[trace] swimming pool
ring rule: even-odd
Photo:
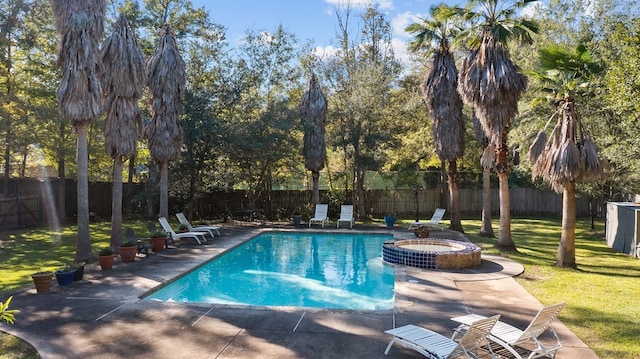
[[[382,243],[393,238],[387,234],[368,234],[269,232],[261,234],[199,267],[143,299],[163,301],[265,306],[284,306],[363,310],[384,310],[394,308],[394,268],[383,264],[382,257]]]

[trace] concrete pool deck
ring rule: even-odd
[[[394,344],[387,357],[383,352],[390,339],[383,330],[407,324],[420,325],[448,336],[456,325],[449,318],[473,312],[486,315],[501,313],[503,320],[524,328],[542,305],[512,278],[522,272],[522,265],[501,257],[483,255],[482,266],[470,269],[445,271],[396,266],[396,308],[390,311],[366,312],[296,308],[267,308],[212,305],[190,305],[139,300],[143,293],[252,237],[274,225],[222,226],[222,236],[203,246],[184,243],[146,258],[140,257],[133,263],[116,263],[113,270],[102,272],[97,264],[86,266],[84,280],[67,287],[53,285],[50,293],[36,294],[34,286],[14,293],[11,309],[20,309],[15,325],[2,325],[1,330],[19,336],[34,345],[44,359],[73,358],[126,358],[138,356],[148,358],[419,358],[421,354]],[[565,345],[557,354],[557,359],[598,358],[595,354],[559,321],[552,325]],[[328,231],[390,231],[383,227],[357,225],[353,230],[327,227]],[[412,234],[405,227],[396,227],[393,231],[398,238]],[[456,237],[458,232],[434,232],[434,236]],[[311,230],[306,227],[296,227],[303,231]]]

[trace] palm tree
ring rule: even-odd
[[[123,163],[123,157],[131,156],[135,153],[138,136],[141,125],[141,117],[138,107],[138,101],[141,97],[145,80],[145,61],[144,56],[127,19],[124,14],[120,14],[110,37],[106,39],[101,48],[101,58],[104,69],[102,76],[102,83],[104,91],[104,104],[107,115],[103,129],[107,154],[114,159],[112,210],[111,247],[115,248],[121,243],[122,223],[122,209],[123,183],[122,179]]]
[[[545,89],[553,92],[556,109],[555,116],[557,123],[548,139],[544,128],[539,133],[529,149],[529,157],[533,165],[533,177],[540,177],[552,185],[555,190],[563,193],[563,208],[562,231],[557,257],[557,266],[576,268],[575,258],[576,184],[586,180],[597,179],[602,175],[604,162],[598,159],[598,151],[576,111],[576,94],[589,90],[589,80],[603,69],[593,59],[584,46],[578,46],[574,52],[562,46],[552,46],[540,50],[539,69],[532,74]]]
[[[103,113],[101,86],[98,76],[99,64],[99,40],[103,37],[106,0],[89,1],[81,0],[52,0],[52,6],[56,19],[56,29],[59,35],[58,54],[57,66],[62,70],[62,78],[57,91],[59,111],[62,117],[67,118],[71,121],[77,136],[77,213],[78,237],[75,257],[76,261],[93,261],[95,258],[91,251],[91,245],[89,231],[88,165],[88,149],[87,138],[88,124]]]
[[[326,156],[325,133],[325,126],[327,119],[327,100],[322,92],[318,81],[315,74],[311,74],[307,89],[302,98],[299,108],[301,114],[304,130],[304,145],[305,165],[306,169],[312,172],[313,188],[312,202],[314,205],[319,203],[319,172],[324,168]]]
[[[448,161],[449,210],[451,218],[451,229],[463,232],[461,221],[459,186],[460,177],[457,168],[457,159],[464,155],[464,121],[462,112],[463,104],[457,90],[458,73],[453,55],[450,50],[449,41],[455,37],[458,32],[452,21],[453,16],[461,12],[460,8],[441,5],[430,9],[432,20],[424,19],[419,23],[410,24],[405,30],[416,35],[410,46],[413,51],[417,51],[422,48],[432,49],[433,58],[430,72],[421,87],[424,99],[427,105],[432,123],[432,129],[436,152],[442,161]]]
[[[480,143],[483,150],[483,154],[480,162],[483,170],[483,191],[481,225],[479,235],[483,237],[494,237],[494,233],[492,225],[492,196],[490,178],[490,172],[495,160],[495,147],[489,143],[489,140],[484,131],[480,122],[474,112],[472,116],[474,131],[476,138]]]
[[[160,171],[160,203],[159,216],[168,217],[168,162],[176,159],[179,155],[183,133],[178,121],[183,112],[182,99],[185,87],[186,77],[186,65],[179,53],[176,40],[172,30],[168,25],[164,25],[154,54],[148,59],[146,72],[147,76],[147,82],[150,92],[150,107],[153,117],[145,129],[145,134],[148,139],[150,152],[155,161],[159,163]]]
[[[510,206],[508,180],[509,175],[508,158],[508,135],[511,123],[518,111],[518,102],[522,93],[527,88],[527,78],[520,73],[510,58],[506,43],[513,39],[525,43],[532,43],[531,33],[539,31],[535,22],[524,19],[514,19],[514,13],[534,0],[517,0],[510,6],[506,6],[502,0],[472,0],[469,4],[465,17],[470,23],[469,44],[472,50],[469,56],[464,60],[460,75],[458,88],[463,100],[473,108],[491,144],[495,145],[496,155],[495,169],[499,179],[500,201],[500,226],[496,247],[511,250],[517,249],[511,237],[510,218]]]

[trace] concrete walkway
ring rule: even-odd
[[[259,226],[224,226],[223,235],[208,244],[200,246],[185,243],[146,258],[140,257],[133,263],[116,263],[113,270],[102,272],[97,264],[86,267],[84,280],[67,287],[52,286],[52,292],[37,295],[33,287],[15,293],[11,308],[21,310],[14,325],[3,325],[2,329],[33,344],[44,359],[103,358],[231,358],[419,358],[419,354],[396,344],[386,357],[383,352],[390,338],[383,330],[412,323],[449,336],[456,324],[449,318],[473,312],[486,315],[500,313],[504,321],[524,328],[542,305],[512,279],[524,270],[519,264],[501,257],[484,256],[481,267],[470,270],[450,271],[428,270],[396,266],[396,308],[390,311],[365,312],[300,308],[267,308],[214,305],[190,305],[139,300],[139,296],[158,285],[248,239],[268,228]],[[598,358],[589,348],[560,322],[556,320],[554,327],[565,345],[555,357],[559,359]],[[354,231],[388,231],[383,227],[358,227]],[[406,228],[396,228],[395,236],[406,236]],[[456,232],[441,232],[440,236],[456,236]]]

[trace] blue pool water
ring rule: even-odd
[[[382,310],[394,308],[394,269],[383,264],[381,250],[383,242],[391,239],[391,235],[377,234],[299,233],[283,232],[271,232],[262,234],[200,267],[144,298],[165,301],[266,306],[288,306],[364,310]]]

